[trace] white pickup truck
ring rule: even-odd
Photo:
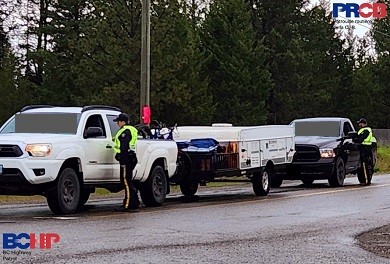
[[[56,214],[69,214],[75,212],[77,208],[85,204],[96,186],[105,188],[112,192],[119,192],[122,188],[119,175],[119,163],[114,159],[113,143],[112,139],[118,129],[114,119],[120,112],[119,108],[103,106],[67,107],[57,107],[45,106],[27,106],[4,123],[0,130],[0,195],[44,195],[52,212]],[[139,182],[138,186],[143,203],[147,206],[156,206],[162,204],[169,190],[169,178],[175,174],[178,149],[175,141],[139,139],[136,151],[138,159],[138,163],[133,172],[133,179]]]

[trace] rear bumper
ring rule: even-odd
[[[334,159],[328,160],[330,159],[321,159],[316,162],[295,162],[286,165],[286,167],[281,169],[276,172],[276,175],[285,179],[295,180],[310,179],[316,180],[323,179],[329,179],[333,172],[334,163]]]

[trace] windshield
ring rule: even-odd
[[[339,137],[340,135],[340,122],[336,121],[294,121],[293,124],[295,128],[295,135],[298,136],[310,136],[331,137]]]
[[[0,132],[1,134],[12,133],[40,133],[63,134],[76,134],[78,125],[80,118],[81,114],[73,113],[44,113],[19,113],[14,116],[3,128]]]

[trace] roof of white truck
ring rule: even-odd
[[[26,113],[81,113],[82,107],[52,107],[50,108],[39,108],[29,109],[22,112]]]
[[[32,106],[27,106],[23,108],[22,108],[20,112],[26,113],[80,113],[91,110],[105,111],[114,112],[121,112],[121,109],[117,107],[101,105],[93,105],[81,107],[66,107],[62,106],[42,105],[30,105]]]

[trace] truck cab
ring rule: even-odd
[[[57,214],[66,214],[73,213],[79,207],[87,202],[90,194],[97,187],[105,188],[113,192],[119,192],[122,188],[119,175],[119,163],[115,160],[112,140],[119,128],[113,120],[121,112],[119,108],[107,106],[64,107],[48,106],[27,106],[10,118],[0,129],[0,195],[44,195],[47,199],[50,209]],[[150,206],[160,205],[169,191],[168,180],[176,171],[177,147],[175,142],[169,141],[148,140],[140,137],[138,141],[136,151],[138,162],[133,172],[133,180],[137,181],[139,185],[142,199],[145,205]]]
[[[350,120],[345,118],[318,117],[320,118],[313,118],[297,119],[291,122],[295,129],[295,146],[296,152],[293,159],[293,162],[282,169],[278,170],[272,183],[272,187],[280,187],[283,180],[300,180],[307,185],[311,185],[314,180],[328,180],[330,187],[338,187],[343,185],[346,174],[359,174],[361,168],[360,155],[358,145],[352,141],[356,132]]]

